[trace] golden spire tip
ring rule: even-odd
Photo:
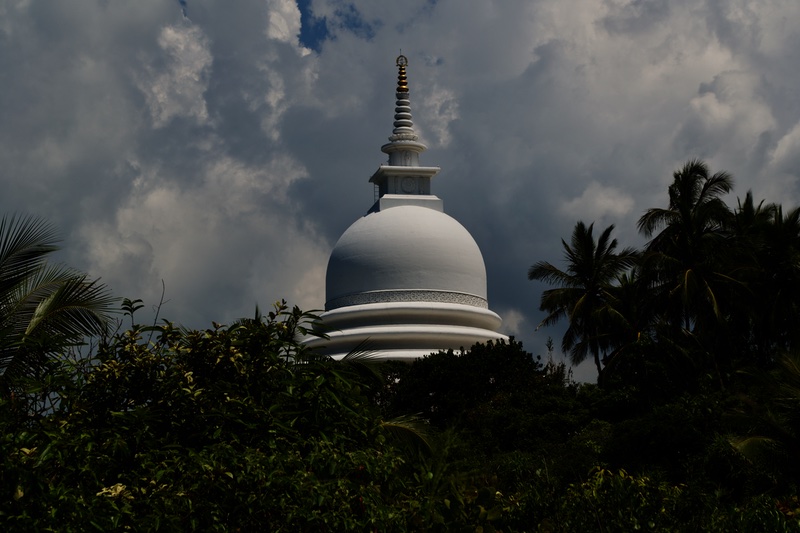
[[[406,72],[406,67],[408,63],[407,57],[401,53],[396,60],[396,64],[399,70],[398,79],[398,85],[397,92],[408,92],[408,86]]]

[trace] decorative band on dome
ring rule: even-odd
[[[488,309],[487,299],[471,294],[447,291],[427,290],[382,290],[380,291],[371,291],[345,296],[326,302],[325,310],[329,311],[342,307],[375,303],[404,302],[424,302],[453,303]]]

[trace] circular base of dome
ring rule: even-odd
[[[480,342],[508,340],[508,337],[493,331],[454,326],[404,325],[404,326],[360,328],[332,333],[327,339],[319,338],[306,341],[307,345],[319,353],[339,359],[354,351],[363,352],[377,360],[389,360],[417,358],[444,350],[455,349],[466,349]]]
[[[393,350],[371,351],[365,354],[368,359],[382,362],[387,361],[399,361],[409,363],[409,364],[416,360],[439,352],[439,350],[422,350],[401,349],[397,350]],[[332,359],[339,361],[345,358],[348,354],[340,353],[331,355]],[[455,352],[461,353],[460,349]]]
[[[356,327],[386,325],[421,324],[465,326],[493,330],[498,329],[503,321],[496,313],[486,308],[459,303],[429,301],[403,301],[399,302],[389,302],[371,303],[337,308],[320,314],[322,331],[350,329]]]
[[[410,359],[442,350],[468,348],[476,343],[491,340],[507,340],[506,336],[496,332],[501,323],[500,316],[487,309],[458,304],[427,302],[402,302],[396,303],[367,304],[336,309],[322,314],[317,329],[328,338],[318,337],[304,340],[308,346],[324,354],[339,358],[354,350],[374,352],[379,360]]]

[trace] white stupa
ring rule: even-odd
[[[419,155],[427,149],[418,139],[413,127],[406,73],[407,58],[401,55],[396,59],[399,71],[393,134],[381,150],[388,155],[388,164],[382,164],[369,180],[375,184],[379,197],[368,213],[348,228],[334,247],[329,260],[326,277],[326,302],[319,327],[329,337],[311,339],[306,342],[314,348],[337,359],[359,347],[374,353],[376,358],[388,360],[410,360],[444,349],[468,348],[475,343],[508,338],[497,331],[501,323],[500,317],[488,308],[485,264],[479,248],[469,232],[454,219],[443,212],[443,201],[430,192],[431,179],[441,168],[419,166]]]

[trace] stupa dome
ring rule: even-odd
[[[481,307],[487,307],[486,274],[483,258],[477,244],[467,230],[457,221],[441,211],[415,205],[400,205],[368,214],[357,221],[343,234],[333,249],[328,265],[326,279],[326,310],[352,305],[381,302],[420,300],[459,303]]]
[[[430,182],[440,168],[419,166],[419,155],[427,149],[418,139],[413,127],[406,74],[407,57],[401,55],[397,60],[399,70],[393,133],[380,149],[388,155],[388,163],[380,166],[370,179],[379,197],[368,213],[350,226],[336,243],[329,260],[326,277],[326,304],[317,326],[318,336],[306,339],[306,344],[319,352],[338,359],[354,350],[367,349],[379,359],[412,360],[440,350],[467,348],[478,342],[507,339],[498,331],[501,318],[488,308],[486,272],[480,249],[468,231],[453,218],[444,213],[442,200],[430,192]]]

